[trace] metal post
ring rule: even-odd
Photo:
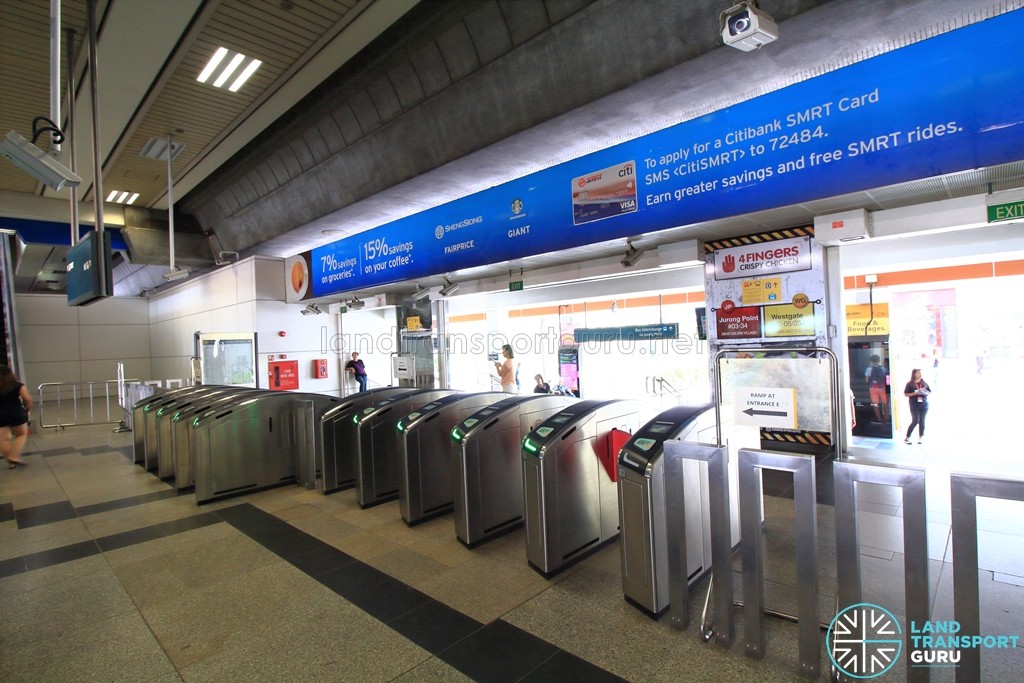
[[[1024,501],[1024,480],[989,478],[961,473],[950,473],[951,497],[954,603],[955,620],[960,624],[960,636],[980,636],[980,591],[978,570],[977,497],[984,497]],[[956,670],[956,681],[963,682],[982,680],[981,671],[980,648],[961,648],[959,666]]]
[[[760,470],[767,469],[791,472],[793,479],[797,582],[799,586],[798,609],[800,674],[813,679],[818,676],[820,662],[818,561],[817,556],[816,485],[813,456],[743,448],[739,450],[740,513],[741,517],[745,647],[747,656],[761,659],[765,649],[763,624],[764,604],[764,548],[761,526],[762,492]]]
[[[727,646],[733,642],[735,631],[733,609],[734,596],[731,563],[732,549],[731,542],[730,497],[728,481],[728,448],[676,441],[666,441],[664,445],[667,522],[671,624],[673,628],[681,630],[689,626],[689,611],[687,595],[687,577],[688,559],[686,550],[684,486],[682,461],[687,459],[706,462],[708,467],[710,529],[712,542],[711,555],[712,580],[708,591],[714,595],[714,626],[710,630],[702,620],[702,636],[712,632],[717,642]]]
[[[925,473],[923,468],[897,467],[885,464],[862,461],[856,463],[845,461],[834,463],[837,585],[839,611],[860,604],[862,599],[859,533],[857,514],[857,482],[868,483],[902,488],[904,542],[905,612],[908,622],[925,623],[929,616],[929,596],[925,486]],[[923,667],[907,666],[907,681],[928,682],[931,670]],[[909,651],[911,642],[909,631],[905,635],[905,649]]]

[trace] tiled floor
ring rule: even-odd
[[[796,624],[767,618],[768,646],[764,660],[744,657],[741,613],[737,611],[737,640],[728,648],[701,642],[696,625],[682,632],[671,628],[667,616],[654,620],[623,601],[617,541],[553,577],[545,578],[527,566],[522,529],[470,550],[457,541],[450,514],[410,528],[401,520],[397,501],[361,510],[351,490],[329,495],[288,486],[197,507],[191,495],[180,495],[129,460],[131,434],[115,434],[107,427],[84,427],[33,435],[27,448],[29,467],[0,473],[0,681],[393,681],[798,681]],[[1004,633],[1024,633],[1024,549],[1021,517],[996,506],[982,522],[983,611],[986,627]],[[902,603],[902,501],[881,491],[864,496],[860,522],[866,599],[898,608]],[[784,488],[765,502],[767,607],[793,613],[798,591],[792,555],[792,506]],[[929,488],[931,581],[936,618],[952,618],[948,494],[943,503],[941,472]],[[822,622],[830,621],[835,592],[834,512],[819,504]],[[1015,680],[1024,660],[1019,649],[984,656],[987,680]],[[706,589],[703,584],[691,595],[691,612],[698,621]],[[932,681],[953,680],[949,669],[932,671]],[[827,680],[827,656],[822,648],[822,680]],[[736,561],[736,598],[743,597]],[[900,667],[881,680],[900,680]]]

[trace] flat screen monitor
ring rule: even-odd
[[[111,263],[111,244],[109,232],[99,233],[92,231],[69,249],[66,258],[67,266],[66,285],[68,306],[81,306],[89,304],[112,295],[113,289]]]

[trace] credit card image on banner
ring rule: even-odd
[[[635,161],[629,161],[621,164],[592,172],[572,179],[572,195],[573,221],[576,226],[620,215],[637,211],[637,190],[635,176]]]

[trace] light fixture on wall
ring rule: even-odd
[[[633,267],[642,257],[644,253],[643,251],[634,247],[631,242],[627,242],[627,250],[625,255],[621,261],[621,265],[625,268]]]
[[[452,282],[447,278],[444,279],[444,284],[439,291],[440,295],[445,297],[449,296],[453,294],[457,291],[460,286],[458,282]]]
[[[427,297],[430,293],[429,288],[424,287],[420,285],[417,285],[417,290],[409,297],[413,300],[421,300]]]
[[[304,309],[301,312],[302,315],[319,315],[323,312],[316,303],[311,303],[306,305]]]
[[[219,266],[227,265],[238,261],[240,253],[232,251],[219,251],[214,263]]]

